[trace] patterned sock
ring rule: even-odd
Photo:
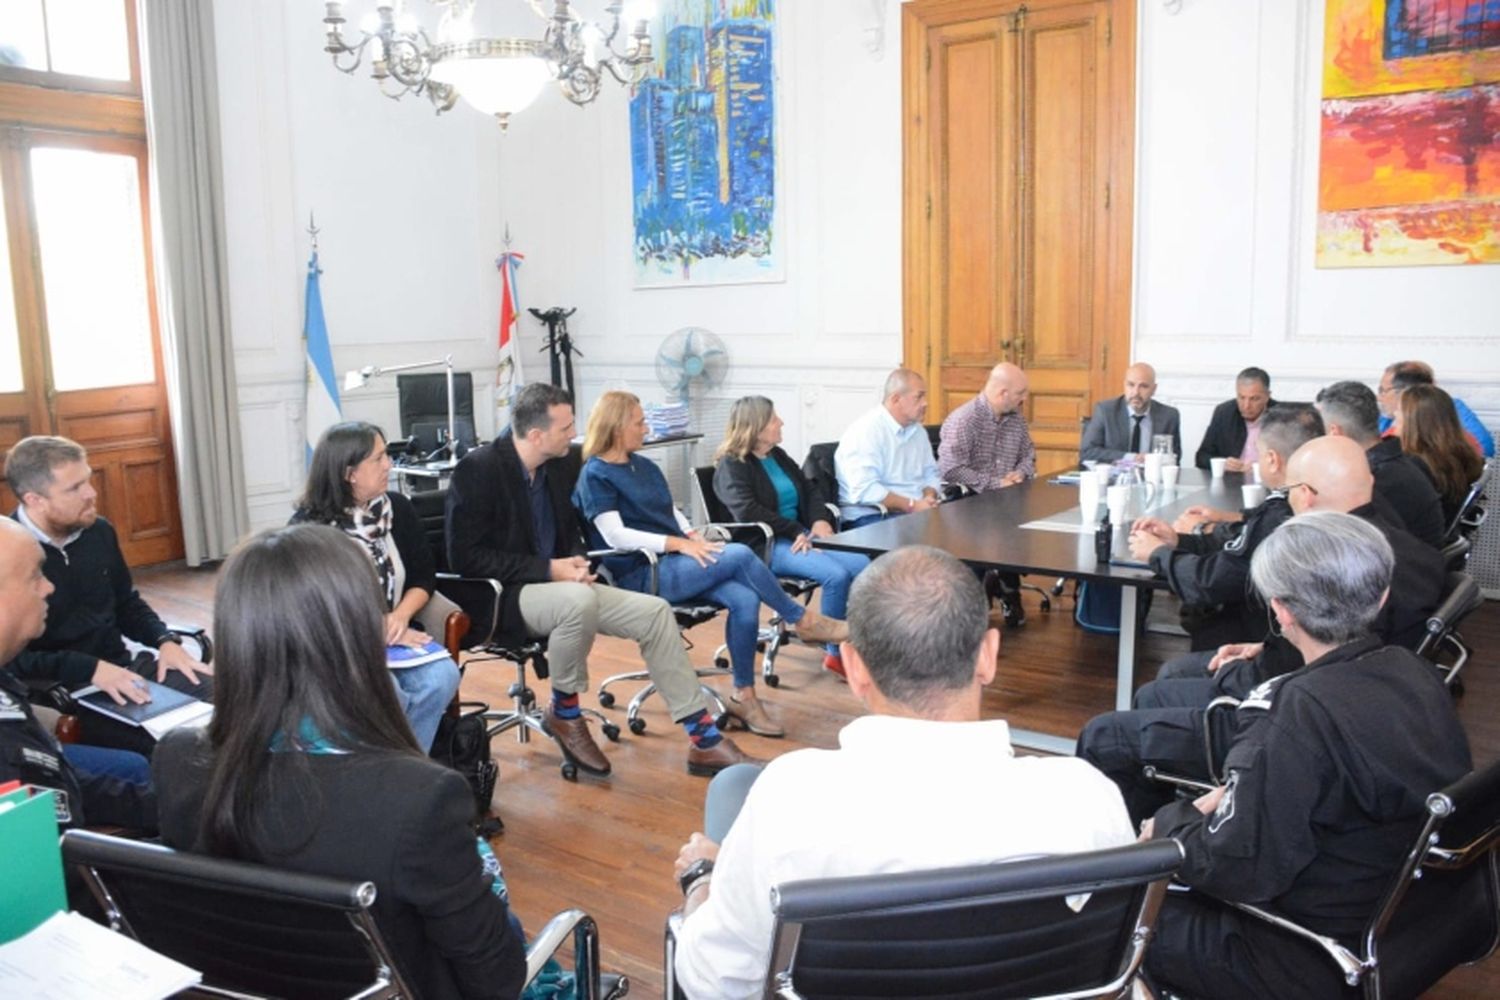
[[[720,743],[723,737],[712,716],[705,710],[700,710],[681,722],[695,748],[706,750],[712,748]]]
[[[579,718],[581,714],[579,703],[579,697],[577,693],[562,693],[554,690],[552,694],[552,706],[555,716],[560,719],[570,720]]]

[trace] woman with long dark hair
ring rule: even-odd
[[[754,686],[756,646],[762,602],[791,624],[805,642],[838,642],[848,637],[844,622],[815,613],[787,596],[764,561],[743,544],[714,542],[701,536],[674,506],[668,485],[657,464],[637,454],[645,439],[646,427],[640,400],[626,391],[606,391],[590,413],[582,452],[586,459],[573,498],[593,532],[612,548],[646,549],[662,554],[658,567],[659,595],[670,603],[703,596],[727,608],[726,637],[733,673],[733,692],[728,700],[727,711],[755,734],[776,737],[785,733],[759,700]],[[624,557],[605,560],[618,585],[639,591],[648,589],[649,569],[638,559]]]
[[[173,847],[376,884],[375,916],[406,975],[423,997],[517,997],[526,971],[522,942],[486,868],[472,829],[473,801],[463,777],[425,757],[405,719],[387,674],[380,585],[371,562],[335,528],[299,524],[254,536],[229,558],[218,586],[214,617],[218,688],[213,719],[205,730],[175,730],[160,743],[153,763],[163,840]]]
[[[319,523],[338,528],[369,557],[380,582],[385,641],[388,647],[423,647],[433,642],[417,615],[424,615],[433,629],[440,629],[453,606],[434,592],[436,564],[416,511],[407,497],[387,489],[391,465],[382,431],[373,424],[356,421],[337,424],[325,431],[313,453],[305,489],[291,523]],[[453,659],[443,656],[430,662],[390,669],[399,700],[423,751],[430,748],[442,716],[460,685],[460,673]]]
[[[724,440],[717,451],[713,491],[737,521],[766,523],[774,531],[769,568],[777,575],[815,579],[821,587],[820,610],[832,618],[843,619],[852,581],[871,561],[861,554],[813,548],[812,539],[833,534],[832,516],[824,506],[827,498],[819,496],[796,464],[781,447],[783,422],[770,399],[762,396],[745,396],[731,406]],[[838,646],[830,643],[825,650],[824,667],[842,677],[844,672]],[[747,534],[746,543],[760,555],[765,543],[763,533]]]
[[[1483,460],[1461,425],[1452,398],[1441,388],[1431,385],[1412,385],[1400,394],[1394,429],[1400,439],[1403,452],[1421,459],[1432,475],[1443,505],[1444,525],[1452,524],[1473,482],[1483,471]]]

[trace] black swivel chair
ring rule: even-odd
[[[1383,897],[1369,918],[1355,949],[1259,907],[1241,903],[1231,905],[1317,947],[1336,965],[1350,987],[1362,987],[1365,998],[1418,996],[1459,965],[1477,962],[1491,954],[1500,940],[1500,869],[1494,851],[1500,836],[1500,763],[1496,763],[1426,797],[1426,818],[1409,852],[1393,874]]]
[[[1484,598],[1478,583],[1474,578],[1463,572],[1449,572],[1445,582],[1443,597],[1438,607],[1427,620],[1425,635],[1415,650],[1417,654],[1431,661],[1441,674],[1444,682],[1455,694],[1462,693],[1462,682],[1459,673],[1469,660],[1471,651],[1457,629],[1464,619],[1483,604]]]
[[[456,642],[449,640],[450,650],[456,646],[469,654],[460,664],[465,671],[471,664],[499,660],[514,664],[517,678],[507,691],[514,703],[511,709],[483,709],[490,738],[515,728],[518,742],[528,743],[533,733],[557,742],[542,724],[543,710],[527,680],[527,666],[538,680],[549,678],[546,640],[509,637],[500,633],[501,584],[495,579],[458,576],[448,571],[445,532],[445,491],[432,491],[410,496],[436,560],[438,590],[462,609],[469,619],[469,632]],[[612,742],[620,739],[620,728],[597,711],[580,709],[600,722],[602,732]],[[559,771],[566,780],[576,780],[577,768],[565,755]]]
[[[113,929],[203,974],[203,982],[190,992],[232,997],[397,998],[414,996],[370,911],[379,890],[373,882],[354,882],[173,850],[161,846],[83,831],[67,831],[60,842],[64,862],[76,868]],[[583,910],[571,909],[554,916],[527,948],[527,982],[533,981],[545,963],[571,936],[580,999],[611,1000],[628,994],[628,980],[600,974],[598,933],[594,922]]]
[[[775,661],[781,647],[793,637],[793,633],[781,616],[773,614],[769,621],[761,627],[756,648],[762,653],[761,672],[765,683],[772,688],[778,687],[780,679],[775,670]],[[715,466],[699,466],[694,469],[694,490],[701,510],[708,521],[724,524],[733,522],[734,516],[715,493],[713,486]],[[777,576],[783,592],[807,605],[818,586],[817,580],[792,576]],[[771,531],[768,525],[758,523],[754,526],[770,535]],[[832,517],[837,518],[837,508],[830,504],[827,509]],[[766,545],[775,544],[773,537]]]
[[[1485,461],[1480,477],[1471,485],[1470,489],[1444,536],[1448,542],[1460,537],[1468,538],[1473,535],[1483,523],[1487,515],[1487,511],[1483,504],[1488,484],[1493,476],[1496,460],[1492,459]]]
[[[764,996],[789,1000],[844,997],[893,998],[962,997],[968,1000],[1111,997],[1127,994],[1143,958],[1167,883],[1182,862],[1182,848],[1175,840],[1165,839],[1100,851],[930,871],[791,882],[773,888],[770,903],[774,918]],[[675,913],[668,923],[665,970],[668,997],[681,998],[674,972],[675,936],[682,917]]]

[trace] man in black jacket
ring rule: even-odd
[[[497,579],[503,586],[500,631],[519,637],[548,636],[552,695],[543,722],[570,760],[588,772],[606,776],[611,768],[580,714],[578,695],[588,687],[587,657],[597,633],[637,641],[649,672],[675,721],[683,725],[690,739],[688,773],[707,776],[735,763],[754,762],[717,729],[695,672],[688,659],[669,604],[657,597],[596,584],[585,554],[585,540],[569,497],[578,469],[569,463],[569,448],[576,429],[571,397],[561,388],[536,382],[522,389],[513,405],[511,430],[465,456],[453,472],[447,499],[446,541],[450,568],[459,574]]]
[[[1227,459],[1226,469],[1233,472],[1247,472],[1255,459],[1255,438],[1259,435],[1260,419],[1267,409],[1276,405],[1270,394],[1270,375],[1259,367],[1249,367],[1242,370],[1236,377],[1236,397],[1217,406],[1196,456],[1195,465],[1201,469],[1210,469],[1210,458],[1221,457]]]
[[[1421,541],[1435,548],[1441,548],[1446,527],[1440,497],[1425,464],[1420,459],[1404,454],[1399,437],[1381,438],[1378,431],[1379,408],[1375,393],[1365,384],[1353,380],[1331,384],[1318,392],[1316,403],[1330,434],[1348,437],[1364,449],[1374,480],[1375,493],[1389,503],[1408,532]]]
[[[1129,543],[1133,557],[1148,562],[1183,602],[1183,625],[1190,634],[1192,651],[1213,650],[1226,643],[1250,641],[1266,634],[1265,609],[1248,589],[1250,560],[1257,546],[1293,513],[1283,494],[1288,460],[1303,445],[1324,433],[1323,424],[1316,411],[1306,406],[1282,406],[1265,414],[1257,445],[1262,481],[1271,492],[1261,504],[1245,512],[1240,520],[1203,520],[1190,532],[1181,532],[1158,518],[1142,517],[1132,525]]]
[[[1467,740],[1447,692],[1431,667],[1407,650],[1386,645],[1371,633],[1384,594],[1400,583],[1390,546],[1366,524],[1337,512],[1300,514],[1269,539],[1256,556],[1252,579],[1274,614],[1279,631],[1295,644],[1308,665],[1262,685],[1241,706],[1257,714],[1228,750],[1224,783],[1194,802],[1176,801],[1163,806],[1143,828],[1143,837],[1176,837],[1186,856],[1176,878],[1199,892],[1171,895],[1161,910],[1145,969],[1158,985],[1186,995],[1221,998],[1342,996],[1346,990],[1334,965],[1314,948],[1215,900],[1250,902],[1354,947],[1421,827],[1425,797],[1463,776],[1472,766]]]
[[[205,701],[212,700],[212,669],[189,654],[136,591],[112,525],[98,514],[86,452],[77,443],[62,437],[32,436],[15,444],[6,459],[5,479],[21,504],[13,517],[37,538],[46,556],[46,575],[54,586],[46,630],[11,664],[18,677],[59,682],[73,690],[91,683],[105,691],[119,704],[150,700],[141,678],[145,676]],[[85,743],[122,747],[149,755],[156,744],[148,733],[87,711],[79,719]],[[125,646],[125,638],[157,651],[132,654]]]
[[[156,799],[147,782],[123,781],[104,772],[73,765],[64,747],[39,723],[27,698],[27,686],[15,676],[10,661],[33,639],[42,634],[48,618],[47,599],[54,587],[45,574],[42,548],[26,529],[10,520],[0,519],[0,665],[0,738],[0,783],[16,780],[55,791],[58,823],[64,828],[90,821],[152,831],[156,825]],[[145,759],[127,751],[87,748],[90,760],[110,770],[123,761],[123,770],[137,769],[131,759],[143,770]]]

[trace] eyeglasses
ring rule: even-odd
[[[1292,483],[1284,487],[1284,492],[1290,494],[1291,491],[1300,487],[1308,489],[1311,494],[1315,496],[1319,496],[1319,491],[1309,483],[1305,482]]]

